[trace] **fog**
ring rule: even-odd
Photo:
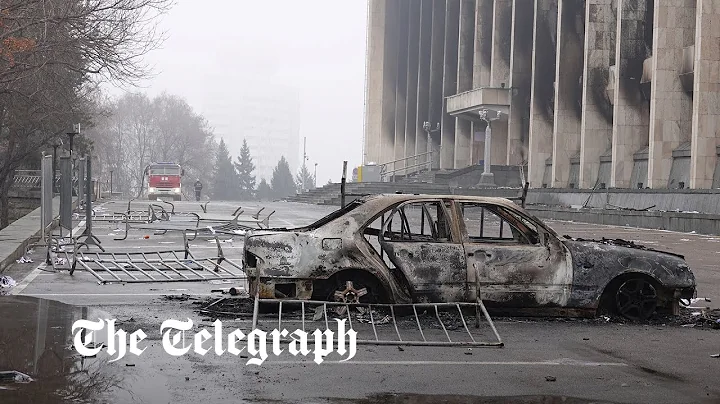
[[[174,8],[161,19],[160,27],[167,37],[161,48],[150,53],[145,60],[153,67],[154,75],[133,91],[144,91],[153,96],[164,91],[184,97],[192,107],[205,116],[214,129],[217,138],[223,137],[230,147],[231,154],[236,157],[246,129],[238,117],[247,104],[250,94],[287,93],[289,99],[296,95],[299,100],[298,160],[301,164],[302,137],[307,137],[308,166],[311,172],[317,162],[318,186],[324,185],[329,179],[339,183],[343,160],[349,160],[349,167],[361,164],[362,148],[367,4],[364,0],[339,1],[333,0],[179,0]]]

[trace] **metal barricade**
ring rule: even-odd
[[[99,284],[124,283],[187,282],[200,282],[218,280],[246,280],[246,276],[241,265],[225,257],[220,242],[216,237],[217,255],[210,257],[197,257],[190,251],[187,237],[184,241],[185,250],[170,250],[126,252],[103,251],[99,252],[80,250],[84,245],[73,238],[56,239],[52,246],[48,248],[47,260],[56,271],[68,270],[71,275],[77,270],[86,271],[95,277]]]
[[[299,323],[303,331],[314,323],[324,325],[327,330],[333,318],[346,319],[349,328],[358,333],[357,344],[392,346],[426,346],[503,347],[504,344],[482,301],[474,303],[425,303],[403,304],[364,304],[316,301],[275,299],[260,299],[256,297],[253,318],[253,329],[264,329],[266,324],[268,332],[274,329],[282,330],[283,324],[288,322]],[[261,305],[277,305],[277,316],[267,317],[259,315]],[[474,316],[474,324],[468,324],[467,315]],[[481,331],[481,323],[486,323],[488,329]]]

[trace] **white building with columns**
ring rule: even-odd
[[[720,188],[720,0],[369,0],[364,162],[392,162],[402,175],[419,170],[413,163],[430,155],[433,169],[453,170],[491,161],[492,165],[522,166],[532,187],[577,188]],[[485,153],[486,123],[480,113],[499,114],[501,118],[492,122],[491,140]]]

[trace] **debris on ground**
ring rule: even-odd
[[[0,371],[0,383],[29,383],[35,381],[31,377],[26,374],[16,371]]]
[[[165,295],[162,297],[164,300],[173,301],[183,301],[194,300],[198,300],[198,298],[182,293],[184,294],[178,295]]]
[[[555,382],[557,380],[556,377],[552,376],[546,376],[545,379],[546,381],[551,382]]]
[[[4,295],[8,293],[11,289],[17,285],[17,283],[15,280],[8,276],[0,276],[0,295]]]
[[[550,322],[579,323],[600,325],[609,324],[643,324],[659,326],[671,326],[688,328],[715,329],[720,329],[720,309],[712,309],[692,310],[681,307],[679,315],[658,314],[649,320],[641,323],[631,321],[618,316],[610,315],[602,315],[598,317],[582,318],[560,317],[520,317],[498,316],[492,318],[496,321],[519,322]],[[245,294],[241,296],[229,297],[217,297],[199,300],[194,297],[192,304],[200,306],[194,310],[203,314],[218,317],[233,318],[253,316],[254,300]],[[419,319],[427,328],[444,329],[451,331],[462,330],[465,326],[457,312],[441,312],[436,316],[435,312],[418,310]],[[390,312],[376,306],[372,310],[372,321],[369,308],[357,307],[352,309],[353,316],[352,320],[364,324],[372,324],[379,325],[393,323],[393,318]],[[306,305],[306,320],[319,321],[323,319],[325,314],[322,306],[312,306]],[[404,316],[396,312],[396,320],[399,327],[407,326],[412,327],[417,327],[416,321],[413,316]],[[299,305],[297,309],[283,306],[283,318],[300,317]],[[277,304],[261,305],[260,312],[277,314]],[[187,295],[182,296],[167,296],[167,300],[188,300]],[[328,318],[335,314],[332,308],[328,306],[327,311]],[[442,320],[443,326],[438,321],[437,316]],[[586,337],[582,340],[590,340]]]
[[[34,261],[26,256],[24,256],[19,259],[15,261],[19,264],[29,263],[33,263]]]

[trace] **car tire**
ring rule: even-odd
[[[612,300],[614,311],[619,315],[626,319],[633,321],[645,321],[652,317],[652,316],[661,305],[659,300],[660,290],[659,285],[654,281],[646,277],[639,276],[635,276],[619,280],[613,289]]]

